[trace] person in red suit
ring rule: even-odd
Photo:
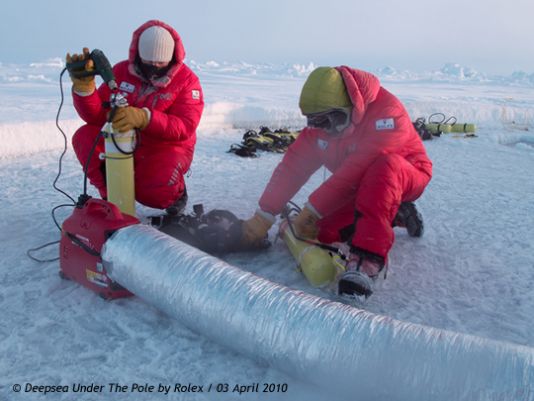
[[[381,86],[378,78],[370,73],[344,66],[336,67],[319,67],[310,74],[303,87],[300,98],[299,107],[307,119],[307,125],[276,168],[259,201],[259,208],[252,218],[243,222],[242,244],[252,246],[265,238],[277,215],[317,169],[324,165],[332,174],[309,197],[303,209],[293,221],[297,234],[301,237],[319,240],[324,243],[345,242],[349,248],[346,270],[339,278],[338,287],[340,293],[371,295],[373,281],[386,266],[388,254],[394,240],[393,225],[406,226],[411,236],[422,235],[422,220],[413,202],[421,196],[432,175],[432,164],[405,108],[397,98]]]
[[[134,155],[136,201],[150,207],[172,210],[176,213],[185,206],[187,196],[184,175],[189,169],[192,161],[196,140],[196,130],[201,117],[204,105],[202,89],[198,78],[184,63],[185,51],[181,38],[173,28],[159,20],[150,20],[139,27],[133,34],[128,59],[120,62],[112,68],[120,91],[127,99],[129,106],[117,110],[112,122],[115,130],[122,132],[134,129],[139,131],[139,140]],[[78,78],[71,77],[73,84],[73,104],[79,115],[86,123],[76,131],[72,140],[73,148],[83,167],[89,157],[95,140],[105,122],[109,109],[104,104],[110,100],[110,90],[105,84],[96,89],[94,77]],[[105,163],[99,155],[105,151],[102,138],[98,143],[88,165],[87,176],[103,198],[107,197],[105,174]],[[82,54],[67,55],[67,62],[87,60],[85,69],[94,68],[89,57],[89,51],[86,47]]]

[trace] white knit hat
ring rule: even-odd
[[[175,47],[175,42],[171,34],[166,29],[159,26],[151,26],[142,32],[139,38],[138,50],[141,59],[154,62],[170,62],[173,56]]]

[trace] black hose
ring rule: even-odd
[[[33,252],[43,249],[52,245],[58,244],[60,241],[58,240],[56,241],[50,242],[42,245],[38,247],[27,250],[26,255],[31,259],[39,263],[43,263],[54,262],[59,260],[59,257],[52,258],[48,259],[40,259],[32,255]]]
[[[339,254],[343,260],[346,256],[342,254],[337,247],[331,245],[325,244],[319,241],[312,240],[305,238],[299,236],[294,229],[290,216],[291,212],[295,212],[299,213],[301,210],[301,208],[293,202],[289,200],[288,204],[294,206],[291,208],[287,208],[282,212],[282,216],[286,219],[289,228],[293,236],[298,240],[318,247],[334,253]]]
[[[73,203],[77,203],[76,202],[73,197],[68,194],[57,186],[57,183],[62,173],[62,164],[63,158],[67,152],[68,144],[67,146],[68,141],[66,135],[62,129],[59,124],[59,119],[63,104],[64,104],[64,93],[63,89],[62,78],[64,74],[67,70],[65,67],[60,74],[60,79],[59,77],[61,99],[57,114],[55,120],[56,126],[61,133],[63,137],[64,141],[64,148],[62,153],[59,158],[58,173],[54,180],[52,185],[55,190],[61,193],[70,199]]]

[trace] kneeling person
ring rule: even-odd
[[[184,179],[184,175],[189,169],[192,161],[196,139],[196,130],[200,120],[204,105],[201,86],[197,77],[184,63],[185,51],[180,37],[174,29],[161,21],[152,20],[145,23],[134,32],[129,50],[129,59],[114,65],[113,70],[120,91],[127,99],[129,106],[118,109],[113,119],[113,128],[120,133],[135,129],[141,134],[134,155],[136,200],[144,205],[155,208],[167,208],[176,213],[185,206],[187,198]],[[91,154],[91,149],[105,122],[109,108],[103,105],[110,100],[111,91],[105,84],[96,89],[94,77],[73,78],[73,103],[79,115],[87,124],[78,129],[72,140],[73,146],[80,163],[84,166]],[[90,182],[96,187],[103,198],[107,197],[104,161],[99,157],[104,151],[104,140],[100,139],[89,161],[87,172]],[[67,55],[67,62],[87,60],[86,69],[92,68],[88,48],[81,54]]]
[[[370,295],[372,282],[386,265],[389,251],[394,241],[393,225],[402,225],[408,228],[410,235],[419,236],[422,232],[421,219],[412,202],[421,196],[432,176],[432,164],[406,110],[398,99],[381,86],[377,77],[364,71],[343,66],[335,68],[321,67],[312,72],[305,83],[301,93],[299,107],[307,119],[307,125],[276,168],[259,201],[259,208],[253,217],[243,223],[243,243],[251,246],[265,237],[275,218],[315,171],[324,165],[332,172],[331,176],[310,195],[308,201],[293,223],[299,237],[316,238],[323,243],[346,242],[350,251],[345,271],[339,279],[339,292]]]

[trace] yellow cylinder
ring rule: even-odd
[[[429,132],[434,133],[442,132],[443,133],[450,133],[451,131],[451,125],[449,124],[429,123],[425,124],[425,127]]]
[[[292,233],[286,221],[283,221],[280,226],[280,235],[283,239],[291,253],[297,262],[299,268],[312,286],[317,287],[323,287],[328,285],[336,278],[336,271],[331,254],[327,251],[316,246],[296,239]]]
[[[469,123],[442,124],[436,123],[428,123],[424,126],[429,132],[434,133],[442,132],[443,133],[474,133],[476,130],[476,125]]]
[[[115,133],[109,122],[103,130],[107,133],[105,141],[106,169],[106,181],[107,185],[108,201],[116,205],[124,213],[135,216],[135,197],[133,153],[135,146],[135,131],[133,130],[123,133]]]
[[[451,126],[451,132],[456,133],[474,133],[476,130],[476,126],[475,124],[471,124],[465,123],[466,124],[457,123]]]

